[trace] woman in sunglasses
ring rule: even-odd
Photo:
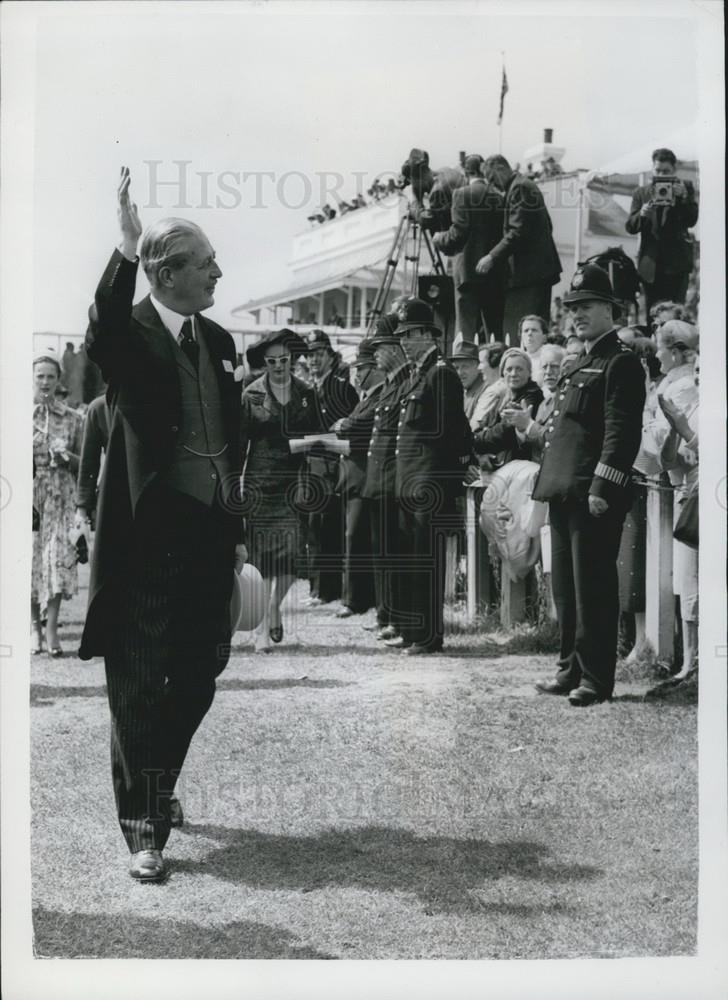
[[[267,333],[247,350],[246,356],[250,369],[264,369],[264,373],[245,388],[242,395],[243,489],[243,504],[247,525],[249,560],[260,572],[266,587],[266,612],[255,636],[255,651],[266,652],[283,638],[281,604],[296,577],[296,559],[300,550],[302,486],[299,476],[303,453],[292,454],[288,442],[318,429],[312,390],[291,373],[296,358],[307,350],[304,341],[290,329]]]

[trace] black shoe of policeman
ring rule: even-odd
[[[542,694],[559,695],[567,696],[572,689],[569,684],[565,686],[554,680],[542,680],[535,683],[535,687],[538,692]]]

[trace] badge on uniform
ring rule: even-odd
[[[231,361],[227,359],[222,359],[222,363],[223,369],[227,372],[231,374],[233,373],[233,366]]]

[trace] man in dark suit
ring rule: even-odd
[[[632,502],[630,472],[640,445],[646,381],[639,358],[619,340],[612,318],[619,310],[607,273],[595,265],[586,265],[576,271],[564,303],[573,315],[576,332],[585,345],[585,353],[556,384],[553,410],[544,434],[542,464],[533,492],[533,500],[549,501],[553,592],[560,632],[560,656],[555,679],[536,683],[539,692],[567,696],[572,705],[584,707],[612,698],[615,674],[619,607],[616,563],[624,518]]]
[[[698,221],[698,206],[693,185],[688,181],[683,182],[675,178],[676,156],[670,149],[657,149],[652,153],[653,182],[637,189],[633,195],[630,214],[624,227],[632,235],[641,234],[638,255],[638,270],[643,286],[647,318],[654,303],[662,300],[685,303],[689,276],[693,266],[693,242],[688,230]],[[663,190],[660,198],[660,184]]]
[[[308,530],[309,571],[311,591],[310,603],[314,606],[338,600],[342,595],[345,542],[345,522],[344,507],[340,496],[336,493],[339,471],[339,455],[315,445],[307,457],[305,473],[310,495]],[[358,395],[350,380],[348,367],[342,364],[327,334],[322,330],[313,330],[306,337],[308,353],[307,358],[313,378],[317,419],[320,430],[328,432],[338,420],[349,415],[357,404]]]
[[[446,256],[455,256],[453,276],[456,292],[456,327],[466,342],[474,342],[478,331],[501,338],[507,270],[505,258],[485,276],[476,272],[476,264],[502,239],[504,219],[504,196],[499,190],[485,180],[481,173],[483,158],[475,153],[465,158],[464,167],[468,185],[456,189],[453,194],[451,214],[452,222],[448,230],[434,235],[433,242]]]
[[[455,501],[464,493],[464,476],[471,461],[471,431],[464,412],[462,384],[455,371],[442,357],[435,338],[443,335],[434,323],[432,310],[423,300],[410,297],[398,310],[400,324],[397,329],[404,351],[414,370],[400,399],[398,429],[395,444],[395,495],[399,504],[403,551],[401,579],[405,619],[398,639],[389,640],[388,644],[402,646],[409,655],[428,654],[442,650],[444,630],[445,541],[448,534],[458,530],[460,524]]]
[[[225,330],[199,314],[213,304],[215,285],[221,274],[210,243],[198,226],[180,219],[165,219],[147,228],[139,249],[152,294],[133,307],[141,223],[129,194],[130,174],[123,167],[117,196],[121,238],[96,291],[97,320],[87,332],[87,350],[108,384],[109,436],[99,500],[88,609],[79,655],[84,659],[104,655],[111,720],[112,775],[120,825],[131,854],[130,875],[144,881],[161,881],[167,875],[163,851],[172,825],[170,800],[192,737],[214,699],[216,677],[227,664],[231,634],[230,607],[234,567],[240,572],[247,556],[240,512],[240,388],[233,378],[237,359],[233,340]]]
[[[489,274],[499,265],[507,261],[509,270],[502,333],[510,335],[510,346],[518,345],[518,321],[526,314],[538,314],[548,325],[549,319],[552,286],[560,279],[561,263],[552,235],[552,223],[541,192],[534,182],[512,170],[507,160],[502,155],[494,155],[485,160],[484,173],[487,180],[501,189],[505,197],[503,234],[501,240],[476,264],[476,271],[483,276]]]

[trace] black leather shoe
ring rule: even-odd
[[[443,648],[443,643],[414,643],[408,647],[405,651],[406,654],[411,656],[432,654],[441,652]]]
[[[591,690],[580,686],[569,692],[568,699],[571,705],[578,707],[586,707],[606,701],[610,699]]]
[[[269,628],[269,634],[270,638],[273,642],[277,644],[281,642],[283,637],[283,626],[281,625],[283,624]]]
[[[131,877],[142,882],[161,882],[167,877],[167,869],[161,851],[156,849],[149,849],[133,853],[130,862],[129,873]]]
[[[376,638],[378,641],[382,641],[396,638],[398,633],[393,626],[390,625],[379,628],[376,634]]]
[[[535,687],[538,692],[542,694],[561,695],[565,696],[569,694],[571,690],[569,686],[564,686],[553,680],[544,680],[535,682]]]
[[[173,795],[170,799],[170,811],[171,827],[176,828],[181,828],[184,824],[184,815],[180,801]]]
[[[345,606],[340,610],[335,613],[335,617],[340,619],[344,619],[353,616],[357,614],[351,607]]]

